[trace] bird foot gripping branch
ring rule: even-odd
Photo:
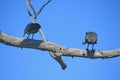
[[[34,35],[34,34],[38,32],[38,30],[41,36],[43,41],[47,41],[43,32],[41,28],[41,25],[37,23],[36,24],[36,20],[38,16],[46,5],[50,2],[52,1],[50,0],[48,0],[45,4],[44,3],[36,13],[36,11],[33,6],[31,2],[31,0],[26,0],[26,8],[31,20],[31,23],[28,23],[25,29],[24,28],[24,33],[23,38],[26,33],[28,34],[28,38],[27,36],[28,39],[31,33],[32,35],[32,40]],[[63,70],[66,68],[66,64],[64,62],[61,57],[61,54],[60,54],[53,52],[49,52],[51,56],[52,57],[60,64]],[[30,6],[33,11],[34,15],[35,16],[32,15],[30,11],[29,6]]]
[[[97,44],[97,40],[98,38],[97,33],[93,32],[86,32],[85,39],[86,40],[81,43],[84,44],[82,45],[87,44],[87,49],[85,50],[89,50],[89,44],[93,45],[92,46],[92,52],[93,50],[94,44]]]
[[[32,40],[34,35],[34,34],[38,32],[41,27],[38,23],[29,23],[24,30],[24,33],[23,38],[27,32],[28,36],[27,38],[29,38],[30,34],[32,34]]]
[[[24,33],[23,38],[27,32],[28,36],[27,38],[29,38],[30,34],[32,34],[32,40],[34,35],[34,34],[38,32],[39,30],[40,28],[41,30],[41,25],[38,23],[36,23],[36,19],[37,19],[39,13],[35,11],[35,10],[31,2],[30,1],[32,0],[26,0],[26,8],[31,20],[31,23],[28,23],[25,29],[24,28]],[[33,11],[34,15],[34,16],[31,14],[29,6],[30,6]],[[42,9],[41,8],[41,10],[42,10]]]

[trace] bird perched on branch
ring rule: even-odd
[[[96,44],[97,44],[97,40],[98,38],[97,33],[93,32],[86,32],[85,41],[82,42],[82,44],[87,44],[87,51],[89,47],[89,44],[92,44],[92,51],[95,43]]]
[[[32,40],[34,35],[34,34],[38,32],[41,27],[38,23],[29,23],[24,30],[24,33],[23,38],[27,32],[28,36],[27,37],[28,39],[31,33],[32,35]]]

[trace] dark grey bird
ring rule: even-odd
[[[96,44],[97,44],[97,40],[98,38],[97,33],[93,32],[86,32],[85,41],[82,42],[82,44],[87,44],[87,51],[89,47],[89,44],[92,44],[92,51],[95,43]]]
[[[24,30],[24,35],[23,36],[24,38],[25,34],[28,34],[27,38],[29,38],[30,34],[32,34],[32,40],[34,35],[34,34],[38,32],[41,27],[41,25],[37,23],[29,23]]]

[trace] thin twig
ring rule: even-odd
[[[36,14],[36,12],[31,2],[29,1],[30,6],[32,9],[34,13],[34,17]]]
[[[31,13],[30,12],[29,6],[28,5],[30,0],[26,0],[26,8],[31,20],[32,22],[33,20],[33,18]]]
[[[44,3],[40,9],[39,9],[34,18],[36,19],[37,17],[41,12],[46,5],[50,2],[52,1],[50,0],[48,0],[45,4]]]

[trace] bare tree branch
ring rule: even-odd
[[[30,7],[31,7],[34,13],[35,16],[37,14],[31,2],[31,0],[29,0]]]
[[[93,59],[100,58],[104,59],[109,58],[113,58],[119,56],[120,56],[120,49],[105,51],[96,50],[93,54],[93,51],[89,51],[81,49],[73,48],[69,48],[56,44],[52,42],[39,40],[28,39],[20,38],[13,37],[4,33],[0,32],[0,42],[6,45],[23,48],[29,48],[45,51],[49,51],[52,56],[53,57],[58,61],[62,68],[63,69],[67,68],[66,67],[66,64],[63,62],[62,61],[60,58],[62,57],[60,56],[78,57],[89,58]]]
[[[26,0],[26,8],[32,22],[36,22],[36,19],[39,14],[40,14],[43,9],[51,0],[49,0],[44,4],[43,4],[39,10],[37,11],[39,12],[36,12],[31,2],[30,1],[32,0]],[[29,4],[32,9],[34,13],[34,18],[30,12],[29,6]]]
[[[26,8],[31,20],[32,22],[33,20],[33,18],[31,13],[30,12],[29,5],[28,7],[30,0],[26,0]]]
[[[42,6],[38,11],[37,14],[31,2],[30,1],[32,0],[26,0],[26,5],[27,11],[29,15],[32,22],[32,23],[36,23],[37,16],[38,16],[43,9],[51,0],[49,0],[44,4]],[[63,70],[66,68],[66,64],[64,62],[61,57],[61,55],[58,56],[52,53],[56,53],[54,52],[49,51],[49,53],[53,59],[55,59],[61,66]],[[43,29],[39,29],[39,32],[41,36],[43,41],[47,41],[45,36],[42,30]],[[29,4],[32,9],[34,13],[34,19],[31,13],[30,14]]]
[[[48,0],[45,4],[44,3],[38,11],[34,18],[38,18],[37,17],[41,12],[46,5],[50,2],[52,1],[50,0]]]
[[[51,52],[49,51],[50,54],[52,58],[56,60],[61,66],[61,67],[63,70],[66,69],[67,66],[66,65],[62,59],[60,54],[59,53]],[[57,55],[58,54],[60,55]]]
[[[10,46],[18,47],[23,48],[31,48],[35,49],[44,50],[46,49],[39,48],[41,44],[42,43],[47,42],[46,39],[46,38],[43,40],[35,40],[31,39],[17,38],[10,36],[1,32],[0,33],[0,42]],[[52,58],[56,60],[61,66],[63,70],[66,68],[66,65],[62,59],[60,54],[57,53],[58,54],[54,54],[57,52],[56,51],[46,50],[49,51],[50,54]],[[42,36],[44,36],[43,32],[41,32],[42,34]],[[35,44],[31,44],[31,43],[35,42]],[[30,42],[28,43],[26,45],[26,42]],[[43,46],[48,46],[46,45],[45,45]],[[33,42],[31,42],[32,40]]]
[[[39,28],[39,32],[41,36],[43,41],[47,41],[45,36],[42,30],[40,29]]]
[[[49,51],[50,56],[58,62],[61,66],[61,67],[63,70],[67,67],[63,60],[62,61],[61,55],[55,55],[55,52],[51,52]],[[44,34],[40,28],[39,33],[41,34],[42,38],[43,41],[47,41]]]

